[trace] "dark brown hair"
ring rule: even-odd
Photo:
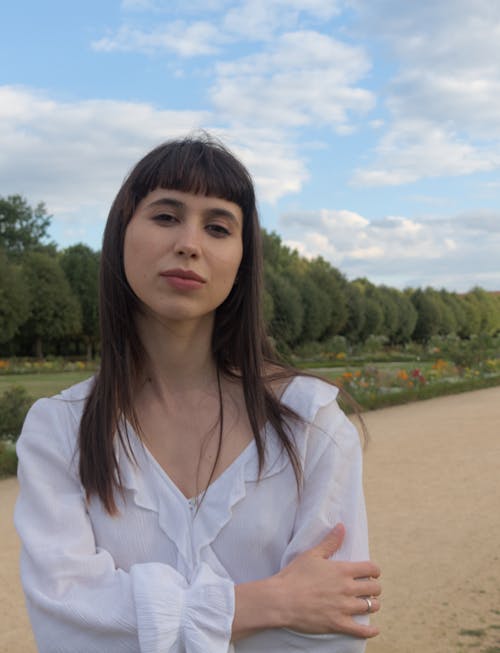
[[[236,283],[227,298],[216,310],[212,342],[212,348],[219,374],[241,378],[247,411],[258,451],[259,467],[262,471],[265,455],[261,429],[267,421],[274,428],[290,458],[298,483],[300,479],[300,465],[297,452],[287,426],[287,419],[298,418],[296,414],[280,402],[270,388],[270,381],[292,376],[293,371],[278,363],[265,332],[261,306],[262,288],[262,264],[261,235],[252,180],[247,170],[222,144],[205,135],[203,137],[169,141],[151,151],[135,166],[123,184],[112,205],[104,231],[100,273],[100,305],[101,365],[85,405],[79,432],[80,458],[80,476],[88,498],[96,493],[110,514],[116,513],[114,492],[121,489],[120,471],[115,448],[115,436],[119,438],[127,454],[131,455],[126,426],[127,420],[140,436],[140,427],[133,406],[134,391],[141,374],[145,353],[135,327],[134,318],[141,305],[126,280],[123,259],[125,230],[140,201],[157,187],[221,198],[236,203],[243,212],[243,253]],[[222,403],[219,391],[220,415],[220,434],[222,427]]]

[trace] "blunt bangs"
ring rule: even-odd
[[[206,137],[202,139],[189,137],[181,140],[167,142],[154,149],[141,160],[133,170],[129,178],[129,186],[135,207],[151,191],[161,188],[220,198],[237,204],[248,217],[248,213],[253,211],[255,204],[255,198],[252,180],[247,170],[222,144],[211,138]]]

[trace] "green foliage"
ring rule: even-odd
[[[303,306],[304,313],[302,330],[300,338],[301,342],[309,342],[320,341],[330,326],[330,318],[332,314],[331,298],[324,290],[311,279],[309,275],[304,275],[299,282],[299,289]]]
[[[493,335],[500,330],[500,303],[490,294],[476,286],[468,295],[469,300],[475,303],[480,320],[478,333],[489,335]]]
[[[0,478],[16,475],[17,469],[17,457],[15,449],[11,444],[11,443],[0,440]]]
[[[97,343],[99,331],[98,296],[99,253],[95,252],[85,245],[80,243],[64,250],[60,256],[60,264],[69,283],[74,296],[79,300],[82,318],[81,325],[81,333],[88,348],[88,358],[92,358],[92,348]]]
[[[346,285],[345,291],[347,304],[347,319],[340,333],[345,336],[350,343],[356,343],[362,340],[362,336],[366,324],[367,316],[367,309],[365,297],[359,286],[354,283],[350,283]]]
[[[463,338],[469,338],[474,335],[476,335],[480,332],[481,324],[481,316],[480,307],[478,301],[473,297],[467,295],[460,299],[465,315],[465,320],[459,335]]]
[[[322,337],[328,337],[341,333],[348,319],[347,295],[345,290],[347,282],[344,276],[336,269],[320,257],[309,262],[308,275],[310,279],[323,293],[327,295],[328,300],[324,308],[326,315],[328,325]]]
[[[269,266],[265,266],[265,276],[266,286],[272,298],[273,306],[273,315],[269,325],[271,333],[275,339],[278,350],[286,351],[297,343],[302,329],[303,319],[303,306],[299,291],[281,274]]]
[[[418,342],[427,343],[431,337],[439,332],[441,317],[440,305],[431,289],[427,288],[426,290],[417,289],[412,293],[410,298],[417,312],[418,316],[413,334],[413,338]]]
[[[365,319],[363,327],[360,332],[361,341],[366,341],[367,339],[380,333],[383,322],[383,310],[379,303],[373,298],[365,296]]]
[[[460,334],[466,326],[466,314],[464,309],[462,300],[455,294],[442,289],[439,292],[440,297],[443,304],[448,307],[452,314],[452,319],[451,324],[453,324],[453,329],[450,328],[448,331],[441,329],[441,335]]]
[[[10,257],[19,258],[23,253],[44,247],[43,241],[47,238],[51,219],[47,214],[44,203],[40,203],[33,209],[21,195],[11,195],[6,198],[0,197],[0,248],[4,249]]]
[[[30,291],[30,300],[31,314],[24,326],[23,333],[34,343],[37,357],[42,357],[42,340],[48,340],[59,339],[78,334],[81,328],[81,309],[57,260],[46,254],[34,252],[24,256],[23,267],[23,274]]]
[[[29,314],[29,298],[28,289],[24,281],[20,268],[13,263],[9,262],[4,251],[0,249],[0,342],[7,342],[13,338],[19,330],[20,327],[27,318]]]
[[[414,332],[418,317],[417,311],[413,304],[410,300],[404,293],[394,290],[396,303],[398,308],[398,327],[392,335],[392,341],[396,344],[406,344],[410,341]]]
[[[33,402],[33,398],[28,393],[24,387],[19,386],[12,386],[0,396],[0,437],[6,438],[7,437],[16,440],[20,433],[27,412]]]
[[[444,340],[441,347],[441,352],[444,357],[450,360],[461,369],[477,367],[487,358],[490,352],[495,351],[494,342],[491,336],[484,334],[477,336],[473,336],[468,340],[462,340],[457,337],[449,337]]]
[[[269,233],[262,229],[262,240],[264,260],[269,264],[277,271],[281,273],[287,273],[290,269],[299,264],[301,260],[297,251],[293,250],[282,244],[280,236],[274,232]]]

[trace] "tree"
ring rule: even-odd
[[[389,343],[395,343],[396,339],[396,335],[398,331],[400,322],[400,317],[397,300],[395,298],[393,289],[383,285],[376,288],[373,294],[369,294],[372,298],[379,302],[383,313],[383,323],[381,326],[381,335],[384,335]]]
[[[262,236],[263,256],[264,260],[269,264],[277,271],[281,273],[288,273],[291,267],[295,269],[300,265],[305,263],[305,259],[301,258],[296,250],[292,250],[283,244],[279,235],[274,232],[268,233],[262,229]]]
[[[0,343],[8,342],[15,336],[21,326],[29,316],[29,295],[28,290],[19,267],[8,260],[4,251],[0,248]]]
[[[60,257],[60,263],[74,295],[79,300],[81,311],[81,334],[87,348],[87,360],[92,359],[93,351],[98,340],[99,334],[98,303],[98,291],[99,253],[80,243],[64,250]]]
[[[463,310],[465,314],[465,321],[459,334],[460,337],[466,339],[472,336],[477,335],[481,332],[481,307],[473,294],[469,293],[467,295],[460,297]]]
[[[321,257],[319,257],[309,262],[308,271],[308,276],[315,285],[323,291],[329,298],[329,303],[325,307],[328,327],[323,335],[324,338],[339,334],[345,326],[348,318],[347,295],[346,290],[347,282],[344,276],[340,272]]]
[[[364,323],[359,335],[362,342],[366,341],[368,337],[380,334],[384,318],[382,309],[379,303],[373,297],[364,296],[365,318]]]
[[[361,289],[354,281],[346,285],[346,293],[348,312],[348,318],[341,332],[347,339],[352,344],[359,342],[362,338],[363,331],[366,321],[366,303],[364,295]]]
[[[412,336],[417,322],[418,314],[413,304],[405,293],[396,290],[392,290],[396,302],[398,307],[399,318],[398,327],[393,337],[394,342],[397,344],[404,344],[410,341]]]
[[[443,303],[451,310],[453,317],[454,330],[448,332],[448,335],[456,335],[462,333],[466,327],[466,313],[461,301],[457,294],[449,292],[442,288],[439,292],[440,297]]]
[[[303,306],[300,294],[296,287],[289,282],[288,279],[279,273],[267,264],[265,267],[265,281],[267,289],[272,298],[273,312],[269,325],[271,334],[275,340],[278,348],[285,351],[296,344],[301,334],[303,322]]]
[[[23,275],[29,289],[30,297],[31,314],[23,329],[24,335],[30,338],[33,343],[36,356],[41,358],[43,354],[42,344],[44,340],[55,340],[78,334],[81,329],[81,311],[79,303],[73,294],[62,269],[56,260],[45,253],[33,252],[26,255],[23,262]]]
[[[358,337],[360,342],[365,342],[368,337],[383,334],[384,314],[382,306],[379,300],[377,287],[365,278],[359,278],[351,283],[361,295],[363,299],[364,319],[362,324],[359,329]]]
[[[483,289],[479,287],[474,287],[468,294],[469,298],[475,301],[479,311],[480,318],[479,333],[490,335],[495,334],[500,325],[500,317],[494,296]]]
[[[431,288],[424,289],[426,290],[417,289],[411,294],[410,298],[417,312],[418,316],[413,334],[413,338],[418,342],[427,343],[430,338],[438,333],[441,318],[439,306]]]
[[[0,247],[4,249],[9,257],[18,258],[26,252],[47,247],[43,242],[48,236],[48,229],[52,218],[47,215],[45,205],[41,202],[33,209],[21,195],[11,195],[6,198],[0,197]]]
[[[299,289],[304,310],[302,330],[300,339],[302,343],[308,343],[320,341],[330,325],[330,317],[332,313],[331,298],[319,285],[314,282],[306,272],[306,275],[302,275],[299,280]]]

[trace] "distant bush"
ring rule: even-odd
[[[33,402],[33,398],[29,394],[23,386],[12,386],[0,396],[0,438],[10,438],[15,441],[19,435],[27,412]]]
[[[0,478],[15,475],[17,470],[17,457],[14,445],[6,441],[0,440]]]

